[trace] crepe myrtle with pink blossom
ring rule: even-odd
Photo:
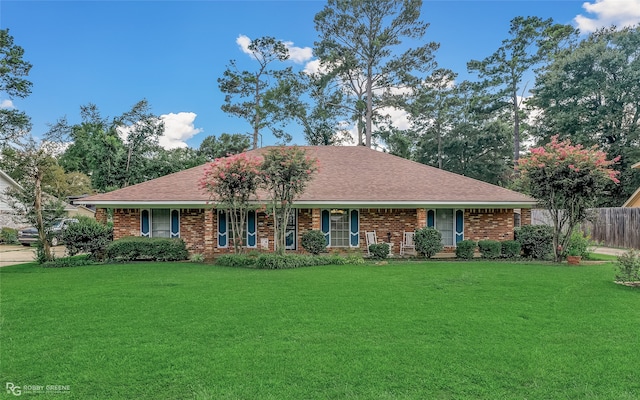
[[[250,199],[255,199],[257,191],[262,183],[261,159],[244,153],[219,158],[208,164],[199,182],[199,188],[209,193],[211,199],[215,201],[218,208],[228,211],[231,224],[231,233],[235,254],[243,252],[243,229],[248,211],[257,207],[250,204]]]
[[[531,149],[529,154],[519,160],[518,167],[522,188],[538,200],[539,204],[549,212],[554,226],[554,261],[559,262],[565,255],[571,234],[576,227],[587,218],[588,209],[596,206],[601,198],[606,195],[607,185],[620,183],[618,179],[619,172],[611,167],[620,160],[620,156],[608,161],[606,153],[595,146],[586,148],[579,144],[573,145],[569,139],[560,141],[557,134],[551,138],[551,142],[543,146]]]
[[[243,233],[248,210],[264,210],[267,215],[274,218],[275,251],[284,252],[285,242],[286,224],[291,213],[293,201],[303,193],[318,168],[318,160],[308,156],[304,150],[297,147],[282,147],[271,148],[259,155],[252,152],[238,154],[215,160],[207,166],[199,182],[199,189],[209,193],[217,208],[227,211],[230,217],[234,249],[235,253],[241,253],[243,249]],[[257,193],[260,189],[266,191],[268,199],[258,199]],[[269,201],[267,205],[259,203]]]

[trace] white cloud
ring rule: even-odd
[[[311,47],[303,47],[303,48],[295,46],[292,41],[283,41],[283,43],[289,52],[289,60],[299,64],[303,64],[311,59],[313,55]],[[249,55],[253,58],[255,58],[249,47],[251,43],[251,39],[245,35],[240,34],[236,39],[236,43],[239,47],[242,52]]]
[[[297,47],[293,45],[294,43],[290,41],[285,41],[284,44],[287,48],[289,50],[290,60],[298,64],[302,64],[308,61],[313,57],[313,53],[311,47]]]
[[[595,0],[595,3],[585,2],[582,6],[588,14],[592,14],[596,16],[592,18],[579,14],[574,20],[578,28],[584,33],[592,32],[600,28],[614,25],[619,28],[627,26],[632,26],[640,23],[640,0]]]
[[[12,100],[8,99],[7,99],[0,101],[0,109],[11,109],[15,108],[13,103]]]
[[[165,114],[160,116],[165,126],[164,135],[159,138],[159,145],[166,149],[183,148],[188,147],[185,141],[202,132],[201,128],[195,128],[194,123],[197,114],[190,112],[182,112],[178,113],[173,113]]]
[[[237,39],[236,38],[236,43],[240,48],[242,52],[249,55],[253,57],[251,50],[249,50],[249,46],[251,42],[250,38],[244,35],[239,35]]]

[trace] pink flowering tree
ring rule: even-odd
[[[595,147],[585,148],[580,145],[572,145],[570,140],[559,141],[557,135],[552,137],[551,142],[544,146],[531,149],[530,154],[520,159],[518,167],[523,188],[532,196],[538,200],[540,205],[549,211],[554,225],[554,259],[557,263],[563,258],[573,230],[586,219],[588,209],[593,208],[602,197],[606,195],[606,186],[612,182],[619,183],[618,174],[612,167],[619,159],[607,160],[605,152],[599,150]]]
[[[199,182],[200,189],[209,193],[211,199],[217,203],[217,207],[228,211],[228,219],[230,223],[232,240],[235,253],[242,253],[244,240],[243,235],[247,211],[253,208],[250,204],[250,200],[256,198],[256,193],[261,183],[261,159],[243,153],[223,158],[219,158],[208,164]]]
[[[318,167],[317,159],[308,156],[304,150],[297,147],[277,147],[269,150],[264,154],[264,160],[262,166],[263,181],[270,198],[269,211],[274,217],[274,226],[275,248],[278,253],[283,254],[285,249],[286,237],[286,225],[292,211],[292,202],[303,193],[308,183],[312,178]]]

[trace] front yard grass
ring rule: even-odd
[[[538,264],[476,261],[472,262],[408,262],[383,265],[313,267],[291,270],[258,270],[225,268],[202,264],[174,263],[148,263],[44,269],[31,264],[0,268],[1,302],[0,385],[69,385],[65,394],[44,393],[41,398],[104,399],[621,399],[637,399],[640,395],[640,352],[638,348],[640,290],[613,284],[613,264],[572,267]]]

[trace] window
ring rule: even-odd
[[[296,221],[297,221],[297,209],[292,209],[287,222],[285,236],[285,248],[288,250],[296,250],[297,225]]]
[[[459,209],[458,210],[448,209],[438,209],[436,210],[427,210],[427,226],[435,228],[441,233],[442,237],[441,243],[445,246],[454,246],[459,242],[464,239],[464,211]]]
[[[176,238],[180,237],[180,211],[175,209],[174,210],[166,209],[153,209],[151,210],[141,210],[140,231],[142,237],[153,237]]]
[[[359,246],[359,226],[358,210],[333,209],[329,210],[322,210],[321,215],[321,230],[325,235],[329,247],[355,247]]]
[[[243,245],[249,248],[253,248],[257,247],[257,232],[256,228],[257,224],[257,217],[255,211],[248,211],[247,215],[241,236],[243,237]],[[218,247],[225,248],[229,245],[229,240],[232,236],[231,220],[228,217],[228,212],[225,210],[218,210],[218,224],[217,229]]]

